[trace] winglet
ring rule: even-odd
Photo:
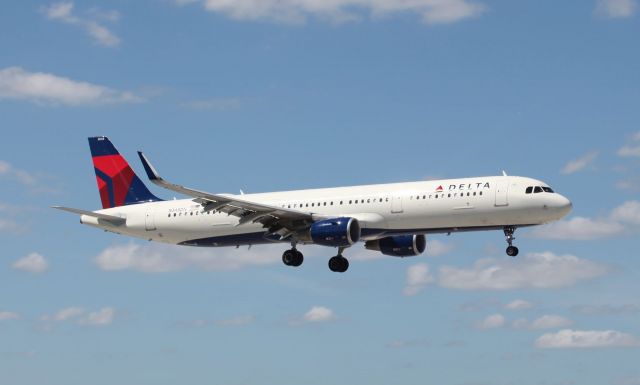
[[[149,179],[150,180],[155,183],[155,182],[159,180],[163,180],[164,179],[160,177],[158,173],[148,160],[144,154],[140,151],[138,151],[138,154],[140,158],[146,173]]]

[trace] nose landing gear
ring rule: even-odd
[[[506,254],[509,256],[514,257],[518,255],[519,251],[517,247],[512,245],[513,241],[515,238],[513,235],[516,229],[516,227],[512,226],[508,226],[504,228],[504,232],[508,246],[506,249]]]

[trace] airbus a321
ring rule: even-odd
[[[53,207],[80,215],[80,223],[119,234],[176,245],[207,247],[253,245],[283,242],[292,246],[281,255],[286,266],[301,266],[304,255],[297,249],[298,245],[313,244],[337,248],[337,254],[328,260],[330,271],[345,272],[350,264],[343,254],[351,246],[360,241],[369,249],[394,257],[417,256],[426,250],[426,234],[490,230],[503,230],[508,244],[506,254],[515,257],[519,250],[513,243],[516,228],[543,224],[560,219],[571,211],[572,205],[567,198],[555,192],[544,182],[531,178],[506,175],[440,180],[234,195],[210,193],[171,183],[162,178],[142,152],[137,152],[149,180],[158,186],[189,196],[185,199],[163,200],[152,194],[107,137],[90,137],[89,143],[102,206],[101,210],[91,211],[59,206]]]

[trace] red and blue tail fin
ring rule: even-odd
[[[129,165],[127,161],[122,157],[107,137],[91,137],[88,138],[100,196],[103,208],[109,208],[146,202],[160,201],[162,200],[152,194],[138,177]]]

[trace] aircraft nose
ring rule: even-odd
[[[555,205],[560,212],[561,212],[563,216],[569,213],[572,209],[572,205],[571,201],[567,198],[559,194],[557,194]]]

